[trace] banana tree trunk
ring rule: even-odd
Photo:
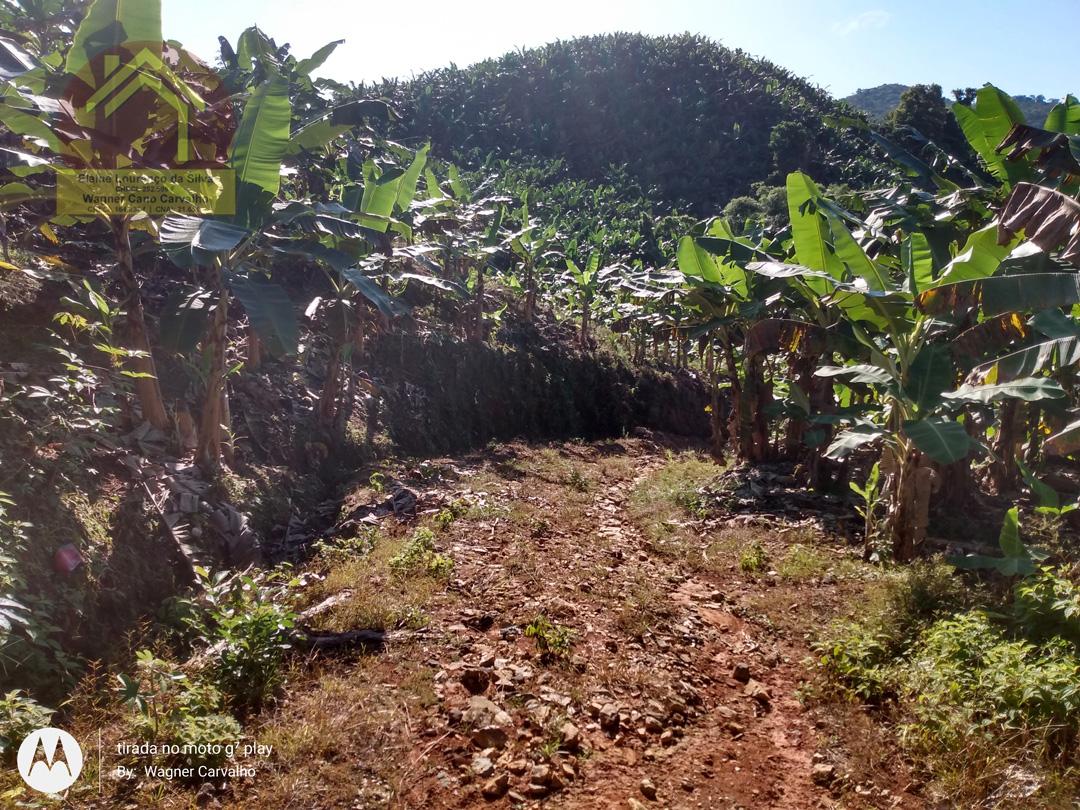
[[[245,368],[248,370],[257,370],[261,367],[262,359],[262,343],[256,331],[249,325],[247,329],[247,347],[245,361]]]
[[[736,458],[741,461],[754,461],[752,430],[752,404],[751,399],[739,373],[738,363],[730,339],[724,342],[725,359],[731,388],[732,408],[729,419],[728,436],[734,438]]]
[[[749,405],[751,420],[750,426],[751,434],[751,461],[758,462],[766,460],[771,456],[766,408],[772,400],[772,388],[764,379],[764,356],[760,354],[748,359],[747,364],[746,385],[744,390],[749,394]]]
[[[178,446],[183,453],[194,451],[198,447],[197,430],[195,421],[187,404],[183,403],[177,406],[175,414],[177,439]]]
[[[363,353],[365,334],[363,317],[357,320],[352,331],[349,350],[345,356],[342,370],[344,374],[343,391],[335,422],[336,435],[344,437],[347,425],[352,416],[356,400],[357,378],[352,362],[353,358]]]
[[[789,366],[790,378],[803,392],[809,402],[814,394],[815,381],[814,372],[818,364],[818,355],[797,354],[789,357]],[[788,420],[784,441],[785,454],[793,458],[798,456],[802,453],[807,425],[806,419],[799,417],[793,417]]]
[[[711,437],[710,448],[711,454],[718,463],[722,463],[726,460],[724,450],[729,438],[729,434],[721,412],[721,401],[719,383],[719,377],[716,369],[714,344],[711,340],[706,350],[706,375],[709,382],[711,399],[710,404],[710,410]]]
[[[971,470],[972,455],[950,464],[935,464],[938,484],[936,489],[940,491],[938,501],[941,506],[960,510],[970,509],[977,491],[976,483]],[[968,419],[965,423],[966,432],[975,440],[978,431],[974,420]]]
[[[1016,461],[1019,446],[1023,439],[1024,431],[1020,402],[1013,399],[1004,401],[1001,408],[1000,430],[995,448],[1000,463],[993,465],[993,480],[998,493],[1014,491],[1018,485],[1019,473]]]
[[[356,374],[352,371],[351,364],[345,363],[344,368],[345,372],[341,386],[342,392],[333,425],[334,435],[340,437],[345,437],[348,423],[352,416],[355,401],[356,389]]]
[[[340,379],[341,357],[344,347],[341,343],[335,342],[332,346],[331,355],[327,363],[326,374],[319,402],[318,415],[321,426],[327,429],[332,429],[334,424],[341,381]]]
[[[129,231],[129,220],[125,217],[115,217],[110,220],[117,260],[117,271],[125,296],[125,326],[127,348],[137,351],[142,355],[128,359],[132,367],[139,376],[134,379],[135,392],[142,411],[143,418],[156,428],[166,431],[170,429],[171,425],[164,403],[147,333],[139,283],[135,277]]]
[[[203,403],[196,454],[196,463],[207,472],[216,471],[220,466],[222,451],[222,425],[227,415],[227,403],[225,397],[225,356],[228,307],[228,292],[223,286],[207,338],[207,348],[210,354],[210,363]]]
[[[1043,409],[1036,403],[1029,403],[1028,408],[1028,416],[1026,428],[1026,435],[1030,437],[1024,455],[1025,464],[1032,468],[1037,462],[1042,444],[1043,432],[1039,429],[1043,416]]]
[[[895,561],[906,562],[912,560],[916,550],[926,539],[929,520],[929,510],[932,492],[935,488],[936,473],[926,457],[916,449],[911,448],[901,456],[887,448],[882,459],[882,472],[887,475],[884,487],[886,494],[885,534]],[[872,550],[868,545],[871,538],[867,538],[868,544],[865,555],[868,557]]]
[[[332,353],[327,365],[326,376],[318,405],[318,418],[321,426],[335,436],[343,436],[347,422],[351,416],[355,395],[355,374],[352,369],[351,358],[354,354],[362,352],[364,344],[364,323],[362,317],[354,324],[348,339],[342,342],[335,342]]]
[[[811,487],[818,491],[824,491],[838,478],[837,482],[846,491],[847,463],[838,465],[824,458],[823,453],[832,441],[833,429],[830,425],[822,424],[817,427],[823,434],[816,447],[807,449],[809,475]],[[833,413],[836,406],[832,384],[829,380],[816,377],[811,374],[809,396],[812,412],[823,414]],[[823,359],[819,356],[818,363]]]

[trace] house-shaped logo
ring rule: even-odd
[[[83,767],[83,753],[77,741],[65,731],[54,728],[42,728],[31,733],[23,741],[16,756],[19,773],[28,785],[39,792],[53,794],[67,790],[76,781]]]
[[[182,165],[191,159],[191,151],[188,133],[188,126],[192,110],[202,111],[206,106],[205,102],[165,64],[159,55],[144,47],[131,58],[122,62],[119,56],[112,54],[105,56],[105,79],[84,104],[85,112],[98,114],[104,119],[110,119],[122,114],[122,106],[138,92],[145,89],[157,95],[162,104],[172,108],[176,116],[177,139],[176,161]]]
[[[62,146],[66,165],[56,169],[56,210],[59,215],[86,216],[145,215],[155,217],[176,213],[195,215],[229,215],[235,211],[236,180],[228,159],[235,131],[235,113],[231,93],[214,70],[173,42],[141,41],[112,45],[69,70],[60,114],[66,116]]]

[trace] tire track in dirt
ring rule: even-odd
[[[582,781],[549,802],[550,807],[607,809],[650,805],[677,808],[817,808],[833,806],[827,790],[813,783],[812,774],[816,735],[796,696],[801,671],[785,660],[799,660],[803,651],[789,650],[731,612],[724,604],[723,581],[718,577],[675,578],[668,594],[677,612],[669,624],[691,629],[689,634],[643,638],[645,648],[658,647],[652,653],[674,682],[693,685],[701,713],[673,731],[679,732],[658,745],[646,743],[643,751],[624,741],[645,735],[616,735],[610,745],[602,742],[582,769]],[[643,577],[663,583],[671,563],[656,556],[636,526],[626,519],[628,494],[661,464],[654,456],[630,480],[607,484],[586,512],[586,518],[598,520],[595,535],[611,543],[603,552],[621,562],[611,570],[624,591]],[[755,677],[747,685],[731,676],[736,662],[748,667]]]

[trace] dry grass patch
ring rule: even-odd
[[[525,592],[530,593],[541,592],[548,579],[550,569],[539,561],[536,555],[528,553],[519,554],[512,560],[506,561],[505,570],[516,585],[523,586]]]
[[[690,451],[668,453],[664,465],[649,475],[636,487],[631,499],[636,515],[643,517],[654,515],[670,515],[673,507],[697,517],[703,516],[703,506],[700,489],[721,474],[725,468],[702,454]]]
[[[414,729],[410,729],[410,716],[431,705],[434,696],[430,671],[408,667],[384,658],[363,658],[346,669],[297,671],[297,681],[293,686],[294,697],[269,717],[256,735],[259,742],[273,746],[273,765],[262,776],[254,795],[233,806],[310,807],[384,807],[401,797],[418,773],[411,756]],[[296,803],[297,796],[305,796],[303,804]]]
[[[651,581],[640,575],[630,588],[616,616],[615,625],[623,632],[633,638],[640,639],[675,615],[675,610],[666,591],[659,588]]]
[[[723,471],[723,467],[699,453],[683,452],[677,454],[669,453],[663,466],[640,481],[631,494],[628,506],[628,516],[637,525],[656,553],[673,558],[685,558],[701,545],[701,533],[698,521],[705,515],[704,506],[700,493],[701,488]]]
[[[322,630],[343,631],[366,628],[386,630],[405,627],[415,629],[425,626],[428,620],[424,608],[435,595],[445,590],[445,581],[430,566],[422,565],[412,569],[402,569],[399,562],[409,551],[414,538],[409,536],[393,537],[377,534],[372,537],[369,550],[364,554],[360,548],[356,555],[343,560],[337,550],[331,551],[333,564],[322,579],[314,583],[307,593],[307,601],[313,605],[325,599],[343,594],[348,595],[319,617],[317,623]]]
[[[574,446],[564,446],[555,448],[549,447],[533,451],[520,464],[529,477],[560,487],[559,497],[562,501],[578,505],[591,501],[596,492],[607,483],[627,477],[632,471],[632,459],[625,455],[614,455],[598,459],[591,449]]]

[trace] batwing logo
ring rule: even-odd
[[[22,778],[32,788],[43,793],[59,793],[65,791],[76,781],[83,767],[83,754],[80,746],[73,736],[62,730],[54,728],[43,728],[33,732],[24,739],[17,754],[17,765]]]

